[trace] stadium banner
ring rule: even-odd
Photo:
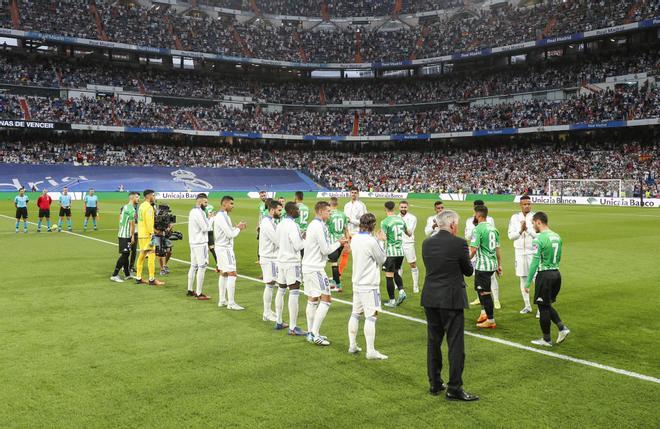
[[[439,199],[445,201],[465,201],[467,197],[467,195],[463,193],[442,193],[438,195]]]
[[[157,200],[165,200],[186,199],[196,199],[198,192],[156,192],[155,194]]]
[[[252,191],[247,193],[247,197],[251,199],[258,199],[260,198],[259,193],[258,191]],[[277,193],[275,192],[271,192],[267,191],[266,194],[267,198],[275,198],[275,197]]]
[[[141,191],[148,187],[160,192],[209,192],[214,190],[233,191],[252,191],[262,189],[266,183],[265,190],[272,192],[276,191],[299,190],[316,192],[327,190],[301,172],[288,169],[215,168],[161,167],[85,166],[78,166],[70,164],[49,165],[9,164],[0,164],[0,191],[8,191],[15,192],[22,187],[29,190],[39,191],[45,188],[56,191],[67,185],[71,191],[85,191],[90,188],[100,191],[115,191],[120,189]]]
[[[251,58],[217,54],[138,45],[42,33],[41,32],[17,30],[9,28],[0,28],[0,35],[10,37],[37,40],[62,44],[87,46],[95,48],[103,48],[156,54],[164,56],[172,55],[213,61],[246,64],[256,64],[270,66],[306,69],[374,69],[404,67],[436,63],[487,56],[500,53],[538,47],[574,42],[586,39],[607,36],[626,32],[637,29],[643,29],[660,26],[660,16],[642,21],[559,36],[496,47],[429,58],[389,62],[357,63],[307,63]]]
[[[485,202],[514,202],[514,195],[510,194],[468,194],[464,201],[471,201],[482,200]]]
[[[406,192],[370,192],[362,191],[358,193],[360,198],[370,198],[393,199],[403,199],[407,198],[409,194]],[[333,197],[340,198],[346,198],[350,197],[350,191],[321,191],[317,193],[317,198],[329,198]]]
[[[642,207],[642,200],[639,198],[624,198],[602,197],[565,196],[538,196],[530,195],[532,203],[538,204],[561,205],[581,205],[602,206],[625,207]],[[643,207],[652,208],[660,208],[660,198],[645,198],[643,201]],[[520,196],[516,196],[514,202],[520,202]]]
[[[50,122],[33,121],[23,120],[10,120],[2,119],[0,122],[0,128],[25,128],[29,129],[50,130],[71,130],[71,125],[66,123]]]

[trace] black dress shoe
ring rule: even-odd
[[[446,398],[447,400],[458,401],[474,401],[479,400],[479,397],[466,392],[464,390],[454,391],[449,391],[449,389],[446,393]]]
[[[446,384],[442,383],[438,386],[432,387],[429,388],[429,393],[434,396],[438,396],[442,391],[446,390],[447,386]]]

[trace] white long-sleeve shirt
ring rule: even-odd
[[[473,233],[476,228],[476,225],[474,225],[474,216],[467,218],[464,234],[464,237],[467,242],[470,243],[472,238]],[[494,220],[491,216],[487,216],[487,223],[492,224],[490,225],[495,226],[495,224]]]
[[[511,216],[508,228],[508,238],[514,241],[514,248],[515,252],[523,252],[523,254],[533,254],[532,241],[537,235],[534,229],[532,219],[534,215],[533,211],[524,216],[522,212],[518,212]],[[526,224],[526,230],[520,235],[521,224],[524,220]]]
[[[262,217],[260,224],[259,241],[259,253],[260,263],[275,262],[277,259],[278,244],[277,237],[277,226],[273,218],[269,216]]]
[[[333,242],[331,241],[326,223],[318,218],[314,218],[309,224],[306,233],[306,237],[304,241],[304,255],[302,259],[302,273],[311,273],[324,271],[328,260],[328,255],[337,250],[340,246],[339,241]]]
[[[348,227],[350,236],[356,234],[359,232],[360,217],[367,213],[366,205],[359,200],[353,201],[351,200],[345,204],[344,208],[344,212],[350,221]]]
[[[377,289],[380,285],[381,268],[386,259],[386,253],[381,243],[371,234],[361,232],[354,235],[351,242],[352,266],[352,283],[354,287],[369,289]]]
[[[425,234],[426,236],[430,236],[436,233],[437,233],[437,229],[434,228],[434,223],[437,216],[438,215],[434,215],[427,218],[426,225],[424,229]]]
[[[240,229],[232,225],[231,220],[226,211],[218,211],[214,218],[213,227],[215,239],[215,248],[233,248],[234,238],[238,236],[240,232]]]
[[[410,237],[406,234],[403,235],[403,244],[415,244],[415,231],[417,223],[417,218],[411,213],[409,212],[404,216],[399,215],[404,221],[406,225],[407,231],[411,233]]]
[[[276,230],[277,234],[278,251],[277,254],[277,263],[283,265],[295,265],[299,266],[301,263],[301,257],[300,252],[304,247],[304,240],[302,239],[299,227],[291,217],[287,216],[279,223]]]
[[[188,239],[190,248],[197,247],[203,247],[208,245],[208,232],[212,231],[212,224],[207,217],[206,213],[199,207],[191,209],[188,216]]]

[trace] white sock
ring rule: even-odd
[[[359,329],[359,323],[360,315],[358,314],[352,313],[349,319],[348,324],[348,329],[349,345],[351,349],[357,347],[357,340],[356,342],[358,327]]]
[[[496,274],[493,274],[491,280],[491,290],[493,297],[494,301],[499,301],[499,286]]]
[[[218,302],[221,303],[225,303],[226,301],[227,278],[223,276],[219,276],[218,287],[219,293]]]
[[[316,311],[319,304],[318,301],[316,302],[307,301],[306,311],[306,315],[307,327],[308,332],[313,332],[313,328]]]
[[[374,343],[375,343],[376,328],[375,327],[376,321],[376,317],[371,317],[366,318],[364,326],[364,332],[366,343],[367,353],[371,353],[375,351]]]
[[[199,267],[197,270],[196,292],[199,296],[202,293],[205,276],[206,268],[206,266],[202,266],[204,267]]]
[[[523,300],[526,308],[531,308],[530,299],[529,293],[525,293],[526,278],[522,277],[520,277],[520,289]]]
[[[228,304],[235,304],[235,289],[237,277],[235,276],[228,276],[227,279],[227,286]]]
[[[265,316],[269,315],[272,311],[272,306],[271,308],[272,303],[273,291],[274,285],[266,284],[264,288],[263,298],[264,314]]]
[[[289,320],[289,329],[295,329],[297,326],[297,320],[299,308],[299,301],[300,289],[294,289],[290,291],[288,300]]]
[[[325,301],[321,301],[316,310],[312,331],[315,336],[320,336],[320,328],[329,310],[331,303]]]
[[[283,316],[284,298],[287,289],[282,287],[278,287],[275,300],[275,307],[276,311],[277,323],[282,324],[283,322]]]
[[[188,273],[188,284],[187,282],[188,291],[192,292],[194,290],[193,287],[195,276],[197,270],[196,266],[191,265],[191,266]]]
[[[414,289],[417,289],[419,286],[419,269],[417,268],[411,268],[411,272],[413,281],[413,285]]]

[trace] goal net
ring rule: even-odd
[[[601,197],[624,198],[633,197],[636,183],[634,180],[616,179],[548,179],[548,195],[553,196],[588,196]]]

